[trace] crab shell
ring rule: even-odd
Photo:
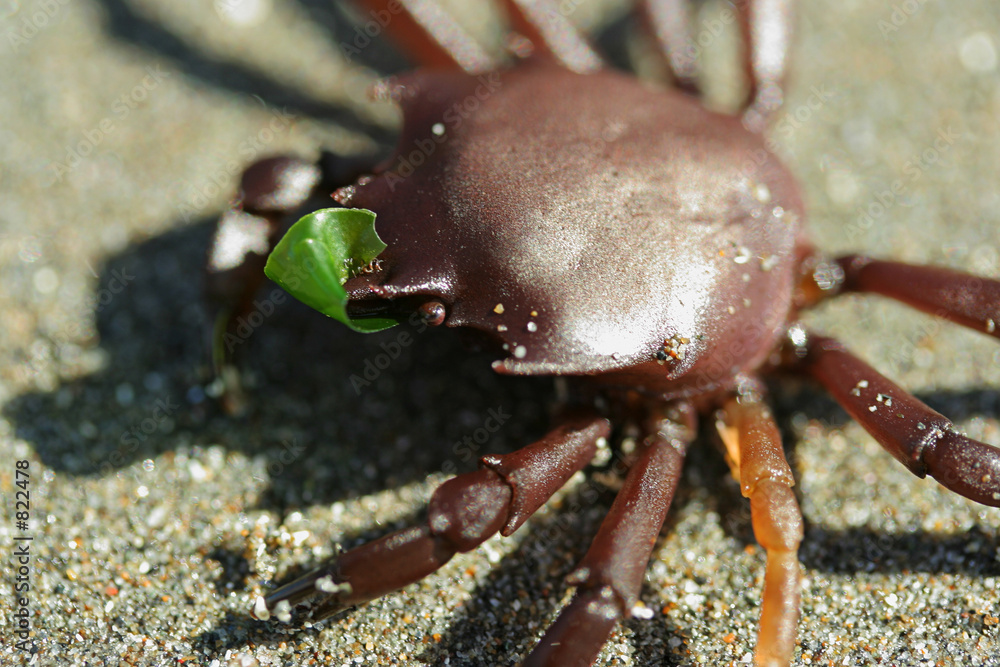
[[[387,244],[374,272],[353,278],[345,285],[352,302],[377,300],[440,301],[447,306],[446,326],[475,328],[493,338],[507,354],[493,365],[500,374],[596,375],[601,383],[637,388],[674,398],[731,386],[737,374],[757,368],[771,352],[789,320],[798,263],[805,246],[800,228],[804,208],[792,177],[757,135],[746,130],[737,118],[710,112],[684,93],[650,87],[632,78],[607,70],[584,75],[530,59],[508,70],[476,76],[452,71],[422,70],[400,79],[388,90],[404,112],[403,132],[395,153],[376,173],[334,194],[342,204],[375,211],[377,232]]]

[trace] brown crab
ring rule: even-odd
[[[418,580],[498,532],[508,536],[590,461],[614,425],[630,424],[642,433],[621,489],[586,556],[569,578],[578,591],[523,664],[572,667],[591,664],[616,623],[630,614],[701,414],[713,414],[733,473],[750,501],[754,533],[768,553],[756,661],[763,666],[791,664],[799,612],[801,515],[791,487],[794,483],[759,377],[781,369],[814,377],[893,455],[918,476],[932,475],[945,486],[980,503],[1000,507],[1000,449],[962,436],[950,422],[848,352],[838,341],[810,333],[797,321],[800,310],[847,291],[879,293],[999,338],[1000,283],[948,270],[850,256],[827,260],[803,236],[804,211],[796,183],[760,137],[768,117],[780,105],[792,14],[789,0],[740,3],[750,93],[739,117],[710,113],[699,104],[693,63],[678,46],[688,43],[683,3],[650,0],[641,4],[646,24],[660,43],[676,87],[658,90],[610,69],[559,14],[557,2],[507,0],[515,64],[504,69],[428,2],[369,0],[363,4],[425,68],[380,86],[379,94],[401,105],[405,122],[395,155],[373,169],[329,156],[315,166],[292,158],[275,158],[253,165],[244,176],[240,207],[221,222],[220,229],[258,219],[257,234],[231,235],[214,247],[210,291],[239,310],[253,294],[264,255],[247,250],[273,244],[289,217],[313,192],[332,191],[338,204],[375,211],[386,251],[345,284],[351,319],[419,317],[426,325],[468,328],[498,351],[497,373],[565,377],[571,391],[549,435],[512,454],[482,457],[480,470],[452,478],[435,491],[425,523],[348,551],[315,571],[273,592],[254,608],[258,618],[308,601],[310,618],[320,619]],[[237,266],[218,258],[240,256]]]

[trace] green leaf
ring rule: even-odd
[[[397,320],[390,318],[351,319],[346,312],[347,294],[343,287],[347,280],[368,264],[386,248],[374,229],[375,213],[364,209],[331,208],[317,211],[297,221],[274,248],[265,266],[265,274],[302,302],[360,332],[376,332],[398,324]]]

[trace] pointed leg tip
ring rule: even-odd
[[[258,620],[265,621],[273,617],[285,623],[292,621],[292,608],[300,604],[309,605],[305,612],[312,621],[322,620],[352,606],[346,599],[351,595],[351,584],[335,582],[335,565],[325,565],[269,593],[266,597],[258,596],[250,612],[252,617]]]
[[[257,596],[254,601],[253,607],[250,609],[250,616],[256,620],[263,621],[269,620],[271,615],[265,599],[261,596]]]

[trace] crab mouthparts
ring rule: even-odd
[[[351,298],[346,305],[347,314],[352,320],[363,319],[386,318],[396,319],[402,321],[414,312],[414,306],[406,300],[390,300],[370,297],[356,300]]]

